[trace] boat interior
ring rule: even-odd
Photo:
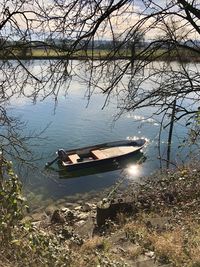
[[[72,164],[75,164],[83,162],[98,160],[107,159],[105,158],[110,158],[126,154],[131,153],[139,149],[137,148],[139,147],[131,146],[119,146],[117,147],[113,147],[99,148],[94,148],[90,150],[77,150],[70,153],[71,152],[63,152],[65,153],[64,158],[62,155],[63,161],[62,159],[62,164],[65,166]]]

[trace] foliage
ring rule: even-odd
[[[0,255],[4,263],[7,261],[17,266],[65,266],[70,260],[68,246],[64,244],[61,245],[60,240],[57,236],[34,227],[30,222],[22,223],[21,221],[24,215],[26,208],[25,200],[22,195],[22,185],[13,170],[11,162],[4,159],[1,154],[0,181]]]
[[[8,242],[12,239],[12,235],[14,227],[15,227],[22,218],[23,214],[23,210],[25,206],[24,203],[24,199],[22,196],[22,185],[19,180],[17,176],[14,172],[12,166],[12,162],[7,161],[3,159],[1,154],[0,179],[0,211],[1,209],[0,216],[0,231],[1,243]]]

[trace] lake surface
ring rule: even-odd
[[[67,95],[64,95],[65,85],[61,88],[56,109],[54,105],[54,100],[50,97],[42,101],[38,101],[34,105],[29,99],[22,97],[11,100],[10,112],[20,117],[23,121],[27,122],[27,126],[24,132],[34,131],[41,132],[46,126],[47,128],[41,137],[32,148],[35,156],[43,158],[34,163],[38,166],[38,170],[24,172],[20,173],[27,191],[42,195],[44,199],[50,197],[57,199],[61,198],[65,196],[95,190],[100,190],[115,184],[122,175],[122,169],[127,180],[139,180],[141,176],[148,175],[159,168],[158,151],[157,143],[159,131],[159,116],[155,119],[150,117],[154,112],[153,108],[148,108],[140,110],[136,113],[129,113],[122,116],[114,123],[114,118],[117,113],[116,100],[114,99],[102,110],[105,99],[101,94],[94,94],[88,103],[85,93],[88,88],[78,78],[73,78]],[[138,138],[144,137],[148,139],[148,144],[143,151],[146,158],[145,162],[137,166],[137,172],[132,166],[137,163],[137,159],[133,158],[120,169],[111,170],[106,165],[103,171],[95,173],[95,170],[84,171],[73,174],[58,172],[58,168],[56,164],[53,165],[56,170],[44,170],[45,162],[53,160],[56,157],[55,152],[60,148],[70,149],[99,143],[125,139]],[[180,139],[184,137],[187,133],[184,123],[175,127],[173,145],[172,150],[173,158],[179,160],[182,156],[177,153],[177,149]],[[166,153],[167,130],[162,133],[162,153]],[[42,61],[34,61],[35,67],[37,70],[37,64],[42,64]],[[147,87],[152,85],[147,82]]]

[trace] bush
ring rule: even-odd
[[[1,260],[0,265],[5,266],[69,266],[71,260],[68,247],[66,243],[61,244],[61,240],[57,235],[43,231],[35,227],[29,222],[23,224],[21,221],[23,217],[24,212],[27,207],[25,203],[25,200],[22,195],[22,185],[13,170],[11,162],[4,160],[1,154],[0,163],[0,256]]]

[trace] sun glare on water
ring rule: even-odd
[[[139,165],[130,165],[127,169],[128,174],[134,177],[135,176],[137,176],[140,172]]]

